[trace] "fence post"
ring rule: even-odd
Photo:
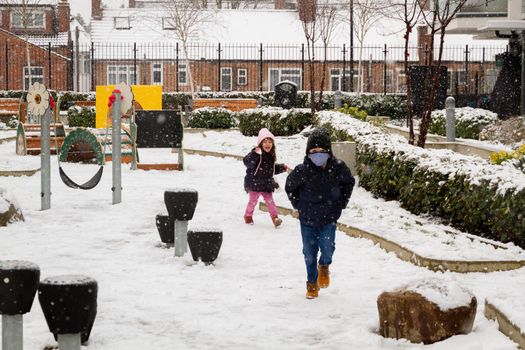
[[[51,68],[52,70],[52,65],[51,60],[52,62],[51,55],[51,42],[48,42],[48,89],[52,89],[52,73]],[[30,73],[31,75],[31,72]]]
[[[302,43],[301,48],[301,90],[305,91],[303,90],[305,89],[304,87],[305,83],[304,82],[305,62],[305,54],[304,43]]]
[[[469,77],[469,53],[468,44],[466,45],[465,54],[465,84],[464,91],[465,95],[468,95]]]
[[[341,83],[341,91],[346,91],[346,83],[345,79],[346,75],[346,45],[347,44],[343,43],[343,48],[342,52],[343,54],[342,71],[342,75],[340,75],[342,80]]]
[[[264,44],[260,43],[259,48],[259,91],[263,92],[263,45]]]
[[[383,94],[386,95],[387,89],[386,85],[387,85],[386,73],[387,69],[387,52],[388,52],[387,48],[387,44],[384,44],[384,51],[383,49],[384,56],[383,75]]]
[[[8,54],[9,50],[8,47],[8,43],[6,40],[5,53],[5,89],[8,90],[9,88],[9,84],[8,86],[9,80],[9,71],[8,66],[9,68],[8,59]]]
[[[94,53],[94,44],[95,43],[91,42],[91,82],[91,91],[95,91],[96,90],[95,86],[95,72]]]
[[[217,91],[221,91],[221,43],[218,43],[218,50],[217,48],[218,56],[218,73],[217,78],[218,76],[217,87]]]
[[[177,41],[176,46],[176,70],[175,74],[176,82],[176,92],[179,92],[179,44]]]
[[[525,116],[525,45],[525,31],[521,31],[521,50],[522,48],[521,57],[521,82],[520,87],[521,85],[520,104],[520,112],[521,116]]]
[[[133,63],[134,67],[133,84],[136,85],[137,83],[137,45],[135,41],[133,44]]]
[[[445,102],[446,108],[446,133],[447,141],[450,142],[455,142],[455,101],[454,97],[448,96],[450,97],[447,97]]]

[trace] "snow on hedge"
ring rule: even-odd
[[[487,125],[495,123],[498,119],[497,114],[487,110],[479,108],[465,107],[460,108],[455,108],[455,118],[457,122],[463,122],[479,124]],[[435,120],[439,119],[446,120],[446,109],[432,111],[432,119]]]
[[[492,185],[496,187],[499,194],[503,195],[509,191],[516,193],[525,188],[525,174],[511,166],[494,165],[480,157],[462,155],[449,150],[425,149],[408,144],[405,138],[398,135],[385,134],[383,130],[339,112],[329,111],[323,111],[318,113],[320,124],[329,123],[335,127],[344,130],[361,145],[372,148],[380,154],[388,154],[394,152],[394,157],[400,157],[405,160],[415,162],[418,168],[425,169],[447,175],[451,178],[464,175],[472,185],[480,185],[483,181],[487,181]]]

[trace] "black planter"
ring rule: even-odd
[[[97,302],[98,286],[96,280],[86,276],[78,275],[67,275],[47,278],[40,283],[39,292],[39,301],[48,325],[49,329],[54,335],[56,340],[58,334],[72,334],[81,333],[81,342],[85,343],[89,338],[90,333],[93,326],[97,311]]]
[[[31,309],[34,298],[39,285],[40,271],[38,265],[27,261],[5,260],[0,262],[0,314],[7,315],[16,315],[28,313]]]
[[[188,230],[187,237],[187,241],[194,261],[200,260],[205,263],[209,264],[216,260],[219,253],[223,238],[222,230],[216,229],[194,229]]]
[[[166,215],[162,215],[158,214],[160,215],[156,215],[156,224],[160,237],[161,241],[166,244],[174,244],[174,220],[170,219],[170,217]]]
[[[171,219],[181,221],[187,221],[192,220],[198,200],[198,191],[191,189],[174,189],[172,190],[168,190],[164,192],[164,201]]]

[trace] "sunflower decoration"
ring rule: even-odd
[[[132,107],[133,99],[134,97],[130,86],[125,83],[121,82],[115,86],[115,89],[120,91],[122,99],[121,104],[121,112],[123,115],[127,113],[130,109]]]
[[[43,116],[49,106],[50,99],[50,95],[44,85],[36,81],[29,89],[27,95],[28,113],[34,116],[39,117]]]

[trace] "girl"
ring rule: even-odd
[[[253,213],[259,197],[261,194],[268,208],[274,226],[277,227],[283,222],[278,216],[277,209],[273,199],[272,193],[278,186],[273,177],[276,174],[280,174],[289,168],[284,164],[276,164],[276,156],[274,140],[274,136],[267,128],[263,128],[259,132],[257,140],[257,146],[249,153],[244,158],[244,163],[247,169],[244,181],[244,186],[249,195],[249,200],[245,211],[244,218],[246,224],[253,224]]]

